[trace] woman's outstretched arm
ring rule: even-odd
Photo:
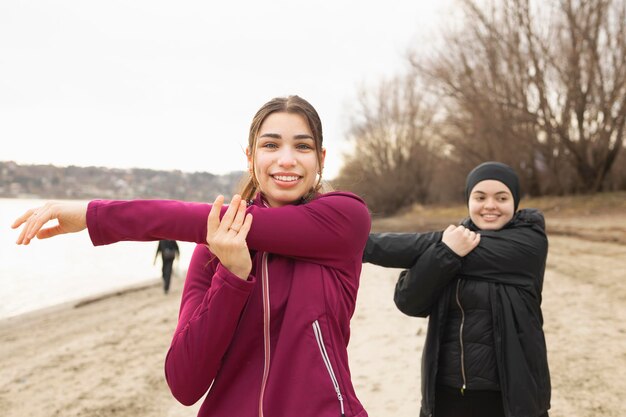
[[[349,193],[334,192],[322,195],[308,203],[274,208],[251,206],[246,209],[255,219],[247,238],[248,245],[250,249],[304,259],[309,261],[333,265],[341,265],[362,251],[369,233],[370,219],[365,203],[358,197]],[[14,223],[15,228],[26,222],[25,226],[17,243],[28,244],[35,236],[46,238],[57,234],[83,230],[86,222],[93,245],[103,245],[123,241],[150,241],[166,239],[199,243],[205,243],[207,234],[207,217],[213,205],[209,204],[164,200],[103,201],[96,200],[89,203],[86,212],[83,205],[81,213],[75,213],[80,218],[77,225],[67,220],[74,211],[62,203],[53,203],[43,216],[31,218],[32,211],[27,212]],[[46,222],[55,219],[59,220],[59,228],[42,229]],[[222,208],[221,215],[227,210]]]
[[[396,285],[394,296],[394,301],[399,310],[410,316],[425,317],[429,315],[432,305],[437,301],[443,290],[462,268],[463,258],[475,249],[479,244],[481,239],[479,235],[462,226],[450,225],[443,233],[440,241],[430,245],[419,257],[414,265],[409,269],[402,272]]]
[[[391,268],[409,268],[416,263],[417,259],[432,245],[440,241],[442,236],[442,232],[431,232],[427,233],[370,233],[363,255],[363,262]]]

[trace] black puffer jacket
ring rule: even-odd
[[[410,269],[401,273],[396,289],[394,299],[399,309],[410,316],[429,317],[428,331],[422,359],[422,417],[433,415],[440,349],[445,333],[447,312],[457,279],[486,283],[482,296],[490,301],[495,357],[506,417],[538,417],[550,408],[550,381],[540,303],[548,244],[543,216],[538,210],[526,209],[517,212],[512,220],[499,231],[480,231],[481,239],[480,245],[464,258],[460,258],[441,242],[442,232],[419,234],[371,234],[364,253],[364,261],[383,266]],[[463,224],[475,230],[475,226],[468,220]]]
[[[445,318],[445,324],[440,344],[437,377],[437,384],[464,390],[489,390],[496,391],[500,390],[493,336],[493,330],[492,309],[489,297],[484,295],[489,293],[489,282],[457,278],[451,282],[452,289]]]

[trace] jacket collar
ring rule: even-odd
[[[262,193],[258,192],[254,198],[247,201],[247,205],[248,207],[252,205],[261,207],[265,207],[269,208],[270,207]],[[304,204],[313,200],[320,196],[320,193],[315,193],[312,195],[308,195],[304,197],[297,203],[292,205],[297,205]]]

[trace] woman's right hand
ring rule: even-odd
[[[15,220],[11,227],[15,229],[23,225],[21,232],[16,242],[18,244],[28,245],[35,236],[39,239],[46,239],[61,234],[77,232],[84,230],[87,227],[86,220],[87,207],[88,203],[79,203],[49,202],[40,207],[29,209],[22,215]],[[42,228],[47,222],[54,219],[58,220],[58,224],[51,227]]]
[[[461,257],[465,256],[473,250],[480,242],[480,234],[472,231],[463,226],[459,226],[449,225],[443,233],[442,242],[448,246],[451,250]]]
[[[252,223],[252,214],[246,214],[246,203],[239,195],[235,195],[221,220],[219,217],[224,198],[220,194],[215,201],[208,216],[207,225],[207,243],[209,249],[229,271],[243,279],[247,279],[252,267],[252,263],[246,240],[247,235]]]

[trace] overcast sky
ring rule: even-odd
[[[338,174],[347,145],[344,140],[350,108],[360,85],[373,85],[383,77],[397,74],[406,67],[405,54],[409,46],[427,42],[428,36],[446,16],[451,0],[325,0],[311,1],[285,0],[199,1],[128,0],[91,1],[75,0],[55,1],[1,1],[0,5],[0,160],[26,164],[91,165],[123,168],[134,167],[189,171],[205,171],[220,174],[246,169],[244,153],[250,121],[257,109],[272,97],[298,93],[314,105],[322,118],[327,153],[326,178],[331,178]]]

